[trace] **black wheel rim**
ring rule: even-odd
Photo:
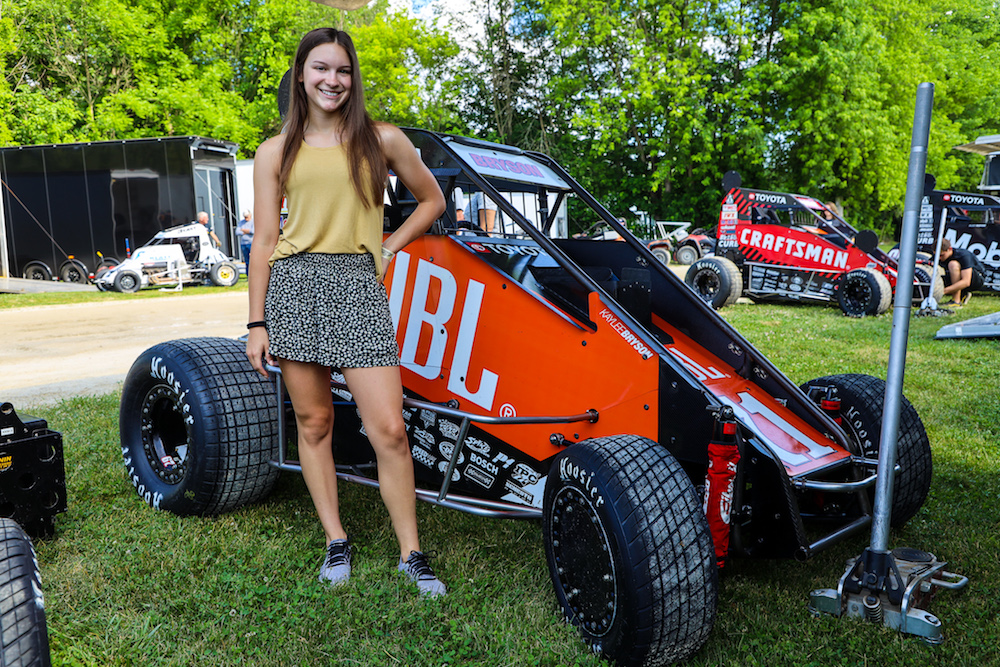
[[[563,487],[554,498],[551,513],[551,540],[558,584],[561,588],[570,614],[569,620],[594,637],[602,637],[610,631],[615,622],[618,606],[617,574],[610,541],[602,522],[590,500],[584,493],[574,487]]]
[[[715,272],[709,270],[705,270],[696,275],[694,282],[698,294],[707,301],[711,301],[721,288],[721,282],[718,276]]]
[[[151,468],[158,478],[168,484],[177,484],[183,479],[187,471],[190,435],[184,415],[178,410],[173,390],[165,385],[157,385],[146,395],[142,406],[141,429],[144,452]]]
[[[851,312],[863,312],[866,308],[872,297],[872,289],[865,281],[859,281],[848,284],[844,286],[844,302]]]

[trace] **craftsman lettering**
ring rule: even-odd
[[[740,230],[739,244],[775,253],[781,253],[789,257],[803,259],[819,263],[835,269],[847,269],[849,256],[848,252],[820,244],[763,231],[747,226]]]

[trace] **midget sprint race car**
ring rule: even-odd
[[[146,244],[135,251],[129,258],[112,268],[99,272],[94,281],[99,290],[132,293],[146,287],[191,284],[200,284],[208,280],[214,285],[230,287],[238,283],[240,274],[236,264],[221,251],[213,246],[206,227],[199,223],[191,223],[160,231]]]
[[[879,249],[877,235],[869,230],[858,231],[816,199],[801,195],[743,188],[738,172],[728,172],[723,179],[724,196],[717,228],[715,255],[694,262],[684,280],[713,307],[720,308],[733,303],[741,294],[757,301],[795,301],[819,303],[837,303],[845,314],[856,317],[881,314],[889,308],[896,283],[897,267],[895,260]],[[915,266],[913,298],[917,306],[929,295],[940,301],[945,286],[937,270],[919,263]]]
[[[1000,197],[986,194],[934,190],[925,198],[918,230],[918,247],[932,258],[936,249],[937,238],[942,222],[944,226],[943,238],[948,239],[953,247],[969,250],[977,257],[982,265],[984,280],[983,290],[1000,292]]]
[[[407,129],[408,135],[445,192],[483,193],[497,204],[497,234],[459,228],[452,202],[432,230],[397,254],[385,278],[400,348],[405,417],[421,499],[476,515],[539,520],[556,601],[593,650],[621,665],[663,665],[690,657],[706,642],[716,617],[719,569],[731,558],[807,558],[871,525],[885,382],[866,375],[830,375],[796,386],[660,261],[559,165],[546,155],[457,136]],[[182,515],[211,515],[232,510],[267,496],[281,470],[300,471],[294,455],[294,421],[277,367],[268,381],[252,371],[240,340],[197,338],[163,342],[138,357],[125,380],[120,407],[120,433],[125,469],[139,496],[152,507]],[[932,463],[927,434],[913,406],[903,400],[891,520],[898,525],[917,513],[929,490]],[[376,487],[375,458],[340,372],[332,371],[331,400],[335,408],[334,452],[340,478]],[[620,240],[573,239],[562,233],[573,196],[618,232]],[[387,188],[386,230],[400,224],[416,204],[398,181]]]

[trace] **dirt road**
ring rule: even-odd
[[[100,395],[118,389],[132,363],[142,351],[156,343],[172,339],[199,336],[237,337],[246,331],[247,296],[245,291],[233,293],[168,297],[156,299],[18,308],[0,311],[0,402],[11,402],[18,411],[28,407],[47,405],[74,395]]]

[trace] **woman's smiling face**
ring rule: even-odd
[[[310,51],[306,59],[300,80],[303,84],[306,97],[311,107],[327,112],[336,112],[345,105],[350,95],[353,74],[351,62],[346,50],[338,44],[330,42],[319,45]]]

